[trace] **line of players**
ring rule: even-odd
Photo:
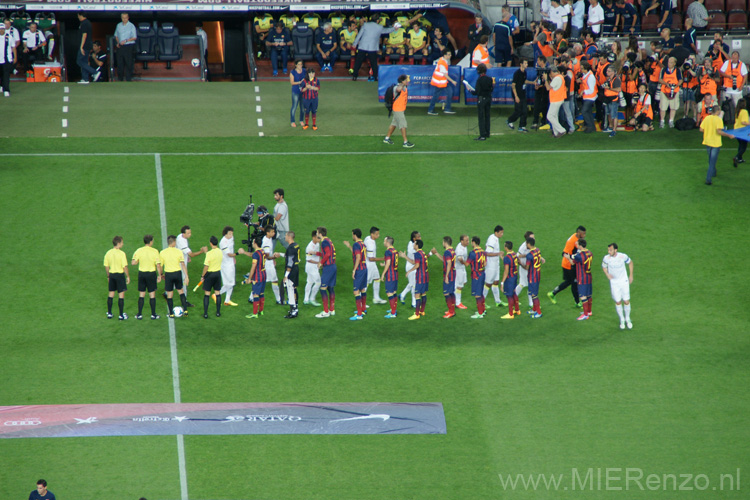
[[[429,286],[429,257],[436,256],[443,264],[443,293],[448,309],[442,317],[447,319],[456,315],[456,309],[468,309],[462,302],[462,291],[468,280],[466,265],[471,269],[471,293],[477,304],[477,312],[470,317],[477,319],[486,317],[486,296],[492,291],[497,306],[508,306],[508,312],[501,319],[513,319],[521,314],[518,296],[524,287],[528,288],[529,314],[534,320],[542,317],[539,296],[540,270],[545,261],[537,247],[533,231],[526,232],[521,246],[515,252],[513,243],[506,240],[501,251],[499,244],[505,230],[499,224],[488,238],[483,250],[479,236],[462,235],[454,250],[452,237],[444,236],[442,253],[433,248],[426,254],[419,231],[412,232],[406,252],[397,252],[392,236],[385,237],[385,256],[378,259],[376,241],[381,235],[376,226],[363,241],[361,229],[352,230],[353,244],[343,242],[352,251],[353,265],[352,276],[356,310],[350,321],[362,320],[367,312],[367,288],[372,283],[375,304],[389,303],[390,308],[385,318],[397,318],[397,303],[411,293],[414,311],[408,320],[417,320],[424,316]],[[144,237],[145,246],[134,252],[132,264],[139,264],[139,301],[137,318],[141,320],[146,290],[150,293],[151,319],[158,319],[155,309],[156,284],[164,277],[169,316],[173,317],[173,291],[178,290],[183,309],[187,312],[186,288],[189,281],[185,260],[206,253],[202,274],[204,318],[208,318],[209,300],[214,300],[219,318],[222,304],[236,306],[231,300],[237,255],[247,255],[252,259],[251,269],[243,283],[253,285],[249,299],[254,309],[246,318],[256,319],[264,314],[266,284],[270,281],[278,304],[284,303],[283,289],[279,289],[275,260],[284,257],[284,285],[288,296],[289,312],[285,317],[290,319],[298,316],[298,297],[300,250],[292,230],[285,235],[287,248],[284,254],[275,253],[275,229],[269,226],[263,239],[252,240],[252,253],[240,248],[235,254],[232,227],[224,228],[221,244],[214,235],[210,239],[211,251],[204,247],[198,252],[192,252],[187,244],[191,229],[184,225],[181,249],[177,249],[177,236],[168,236],[168,247],[161,252],[153,248],[153,236]],[[320,290],[324,309],[316,318],[335,316],[336,250],[324,227],[318,227],[313,233],[305,251],[307,281],[303,303],[319,306],[315,298]],[[611,243],[602,265],[610,284],[622,328],[630,327],[629,284],[632,280],[633,264],[626,254],[618,253],[617,243]],[[592,286],[591,265],[592,255],[584,238],[575,240],[575,250],[567,250],[562,257],[575,267],[577,289],[584,310],[577,320],[590,319]],[[124,294],[129,278],[122,237],[116,236],[104,262],[109,281],[108,318],[112,318],[112,305],[115,292],[119,292],[120,320],[128,319],[123,310]],[[398,294],[399,258],[404,259],[408,285]],[[385,283],[387,302],[380,298],[380,282]],[[626,264],[630,266],[630,278],[625,270]],[[500,299],[501,288],[507,303]],[[384,268],[378,271],[377,262]]]

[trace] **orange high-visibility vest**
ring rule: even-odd
[[[566,100],[567,96],[567,90],[563,76],[557,75],[553,80],[559,79],[563,82],[559,89],[555,90],[551,86],[549,92],[549,100],[551,103],[560,102]]]
[[[439,58],[437,62],[435,69],[432,75],[431,85],[439,88],[443,88],[447,87],[448,83],[447,77],[448,73],[448,64],[443,58]]]
[[[472,58],[472,65],[477,66],[481,63],[488,65],[490,61],[489,54],[486,48],[481,45],[477,45],[473,53]]]

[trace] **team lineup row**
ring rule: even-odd
[[[452,237],[446,235],[442,241],[443,250],[427,250],[418,231],[412,231],[406,252],[395,250],[393,236],[385,237],[385,255],[377,258],[377,242],[381,231],[374,226],[363,240],[361,229],[352,229],[352,242],[343,242],[352,253],[353,265],[352,277],[356,311],[349,319],[353,321],[362,320],[367,313],[367,290],[372,283],[373,304],[390,304],[385,318],[396,318],[398,301],[404,304],[406,296],[411,292],[413,313],[408,320],[418,320],[424,316],[429,286],[429,257],[435,256],[442,261],[443,295],[448,309],[442,317],[447,319],[456,316],[456,309],[469,309],[462,302],[462,290],[468,283],[478,308],[471,318],[480,319],[486,316],[486,297],[491,291],[498,306],[509,307],[502,319],[513,319],[521,314],[518,296],[527,287],[530,318],[542,318],[539,296],[540,271],[544,261],[532,231],[525,232],[522,243],[516,250],[512,241],[505,241],[501,250],[500,241],[505,231],[498,225],[487,239],[483,249],[479,236],[461,235],[454,249]],[[153,236],[145,235],[144,246],[134,252],[131,263],[138,266],[138,319],[142,319],[145,294],[149,293],[152,319],[159,319],[155,308],[157,283],[164,280],[169,317],[187,315],[187,289],[189,282],[187,264],[192,258],[205,253],[200,282],[194,289],[203,288],[203,316],[207,319],[210,301],[216,302],[216,317],[221,316],[221,306],[238,306],[230,300],[235,285],[236,257],[243,254],[251,259],[251,267],[242,284],[253,285],[249,300],[254,310],[245,317],[255,320],[264,314],[266,286],[270,281],[277,305],[288,304],[290,309],[285,318],[296,318],[299,312],[298,286],[301,249],[292,230],[285,234],[285,253],[274,252],[277,240],[274,227],[265,228],[265,235],[252,241],[252,251],[234,248],[233,228],[226,226],[220,241],[213,235],[209,240],[210,246],[193,253],[189,246],[190,228],[184,225],[181,235],[167,237],[168,246],[160,252],[153,247]],[[324,227],[317,227],[305,249],[305,271],[307,276],[303,304],[321,306],[315,300],[319,291],[324,310],[316,315],[317,319],[335,316],[336,250]],[[556,295],[570,286],[575,303],[582,311],[577,320],[588,320],[591,316],[592,276],[591,265],[593,257],[585,239],[586,229],[581,225],[566,242],[562,255],[563,282],[546,294],[554,305],[557,301]],[[612,242],[602,262],[602,268],[609,282],[622,328],[631,328],[629,286],[633,279],[633,261]],[[124,311],[124,294],[130,281],[126,256],[122,249],[123,239],[117,235],[104,260],[109,285],[108,318],[113,318],[112,309],[115,292],[119,294],[120,320],[129,318]],[[398,294],[399,259],[405,259],[406,287]],[[276,260],[282,260],[284,269],[283,288],[279,287]],[[173,297],[176,289],[183,307],[174,308]],[[385,284],[386,300],[380,297],[381,284]],[[501,290],[507,301],[501,300]]]

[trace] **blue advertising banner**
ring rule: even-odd
[[[506,68],[495,67],[493,68],[488,68],[487,76],[495,78],[495,85],[492,97],[492,104],[497,104],[512,105],[514,102],[513,94],[511,88],[513,77],[518,68],[514,67]],[[473,87],[475,86],[478,76],[476,69],[472,67],[464,69],[464,79]],[[472,94],[464,85],[465,104],[470,105],[476,105],[477,101],[477,97]],[[535,92],[533,85],[527,85],[526,90],[528,103],[533,105]],[[533,81],[536,77],[536,70],[530,67],[526,71],[528,80]]]
[[[379,70],[378,93],[379,101],[383,102],[386,89],[390,86],[397,83],[398,77],[403,74],[410,75],[410,83],[408,89],[408,103],[423,102],[429,102],[433,93],[433,88],[430,83],[435,66],[403,65],[380,65]],[[460,103],[460,92],[462,76],[461,73],[462,68],[458,66],[449,66],[449,77],[458,83],[454,88],[454,95],[452,101],[454,103]]]

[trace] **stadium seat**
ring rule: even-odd
[[[730,14],[734,11],[738,11],[745,12],[747,9],[747,4],[746,0],[727,0],[726,5],[726,9]]]
[[[292,31],[292,39],[295,56],[295,59],[304,60],[302,61],[312,60],[313,58],[314,37],[313,32],[306,23],[298,23]]]
[[[683,18],[683,14],[679,12],[676,12],[672,14],[673,19],[671,32],[673,33],[677,31],[680,31],[684,29]]]
[[[713,13],[713,17],[708,21],[707,29],[711,31],[724,31],[726,28],[726,15],[720,12],[718,13]]]
[[[733,11],[728,14],[727,21],[727,30],[732,31],[746,31],[748,28],[748,21],[747,16],[744,11]]]
[[[167,62],[167,69],[171,69],[171,62],[182,59],[182,49],[178,30],[174,27],[174,23],[163,22],[157,33],[157,40],[159,48],[158,60]]]
[[[156,52],[156,34],[151,23],[138,23],[137,30],[136,50],[135,59],[138,61],[143,62],[143,68],[147,69],[147,65],[149,61],[154,61],[157,59]]]
[[[341,32],[347,28],[342,28],[336,31],[336,40],[339,45],[338,52],[338,60],[344,62],[349,62],[352,58],[350,51],[341,50]]]
[[[28,27],[32,20],[29,14],[25,12],[21,13],[17,12],[13,12],[10,17],[12,24],[20,33],[22,35],[23,33]]]
[[[695,1],[697,0],[683,0],[683,6],[681,10],[681,12],[687,12],[689,5]]]
[[[707,11],[711,12],[712,11],[723,12],[725,7],[724,0],[705,0],[704,5]]]
[[[654,14],[650,14],[643,17],[641,21],[641,28],[643,32],[657,32],[657,24],[659,23],[659,19],[657,15]]]

